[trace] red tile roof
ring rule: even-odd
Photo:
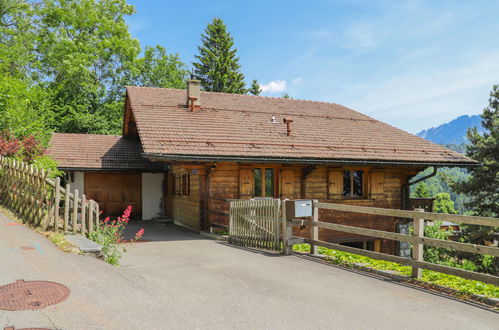
[[[377,161],[431,164],[472,164],[476,162],[456,152],[452,151],[338,104],[300,100],[207,92],[201,92],[201,110],[192,112],[185,107],[186,97],[186,90],[137,87],[127,87],[127,95],[144,151],[147,156],[191,157],[201,159],[205,157],[217,157],[230,159],[271,157],[275,159],[316,160],[347,160],[373,162]],[[284,118],[293,120],[291,127],[291,136],[287,136]],[[270,123],[272,114],[276,116],[277,124]]]
[[[60,169],[91,169],[128,170],[139,170],[152,171],[161,169],[161,164],[153,163],[141,156],[142,150],[140,142],[129,140],[120,136],[108,135],[76,134],[54,133],[51,140],[47,153],[53,157],[57,162]]]

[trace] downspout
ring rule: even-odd
[[[410,186],[430,178],[436,175],[438,170],[438,166],[433,166],[433,172],[430,174],[421,178],[403,185],[404,195],[404,202],[403,209],[407,210],[409,206],[410,192]]]

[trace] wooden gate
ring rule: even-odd
[[[240,200],[230,202],[230,215],[229,238],[229,243],[234,245],[252,247],[270,250],[281,250],[281,201],[272,199],[258,199],[256,200]]]

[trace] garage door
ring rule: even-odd
[[[99,203],[104,216],[109,216],[114,217],[122,214],[128,205],[132,205],[132,218],[141,218],[142,209],[141,177],[141,173],[85,173],[84,181],[86,197],[94,200]]]

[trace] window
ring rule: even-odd
[[[182,189],[182,195],[189,195],[190,193],[190,175],[188,174],[183,174],[181,179]]]
[[[173,190],[175,195],[189,195],[190,193],[190,175],[188,174],[178,175],[178,174],[174,176],[173,186]]]
[[[267,197],[274,198],[276,194],[276,190],[275,169],[273,168],[253,168],[254,186],[254,197]]]
[[[364,196],[364,182],[363,177],[364,171],[354,170],[344,170],[343,173],[343,197],[350,198],[359,198]]]

